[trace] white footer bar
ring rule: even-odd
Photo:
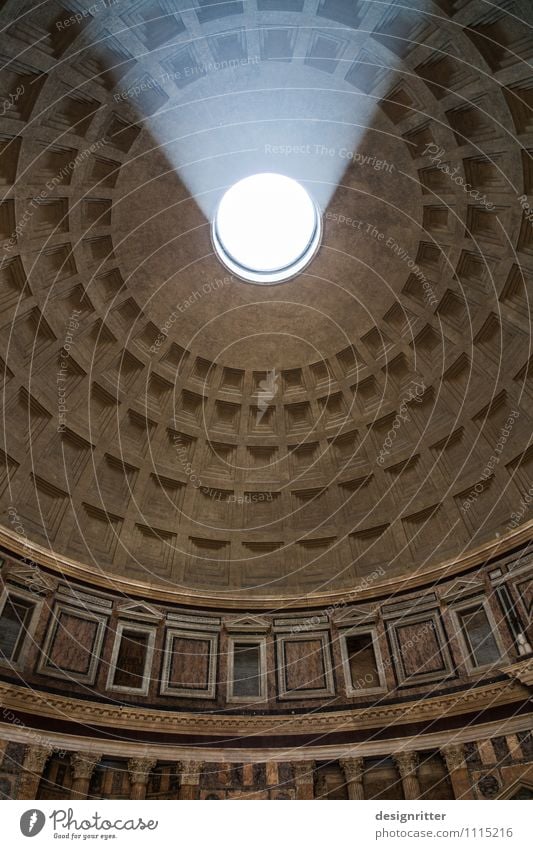
[[[108,845],[130,849],[138,847],[179,847],[229,849],[285,849],[289,847],[328,847],[339,845],[344,848],[389,847],[449,847],[453,849],[464,847],[505,846],[511,849],[529,849],[533,846],[532,807],[528,801],[446,801],[424,802],[366,801],[336,801],[325,805],[315,801],[286,804],[280,801],[247,800],[237,811],[234,804],[210,806],[194,801],[104,801],[5,801],[1,803],[2,844],[8,847],[46,847],[62,845]]]

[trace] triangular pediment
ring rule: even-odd
[[[461,579],[456,581],[449,587],[445,591],[441,598],[443,600],[450,601],[474,595],[484,594],[485,589],[483,583],[474,579]]]
[[[225,620],[224,624],[227,631],[238,632],[242,632],[259,633],[268,631],[270,628],[270,622],[264,618],[251,615],[252,616],[244,616],[233,619]]]
[[[29,588],[31,587],[32,591],[45,593],[53,589],[55,585],[53,578],[49,576],[37,567],[31,567],[24,564],[10,564],[4,574],[4,580]]]
[[[333,613],[331,619],[336,625],[344,627],[354,624],[358,624],[364,622],[372,622],[376,619],[377,613],[376,608],[370,605],[361,605],[352,608],[346,607],[338,610]]]
[[[163,613],[156,608],[144,602],[134,602],[131,601],[123,603],[117,607],[117,612],[122,616],[128,616],[134,618],[145,619],[155,619],[159,620],[163,619]]]

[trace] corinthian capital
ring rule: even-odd
[[[25,770],[32,773],[41,774],[45,766],[47,761],[52,754],[54,750],[52,746],[28,746],[25,754],[23,766]]]
[[[181,784],[192,785],[199,785],[204,763],[200,761],[181,761],[179,764],[180,780]]]
[[[346,781],[362,781],[364,770],[364,762],[362,757],[354,757],[352,758],[344,758],[339,761],[340,766],[344,773]]]
[[[305,784],[313,783],[314,761],[296,761],[291,764],[294,776],[294,780],[296,784],[300,783]]]
[[[70,762],[74,779],[90,779],[96,766],[102,757],[102,753],[80,752],[74,752],[70,758]]]
[[[447,767],[450,772],[456,769],[462,768],[464,765],[464,755],[463,746],[460,744],[451,744],[444,747],[440,750],[445,760]]]
[[[148,780],[150,772],[156,765],[158,759],[148,758],[133,758],[128,761],[128,769],[130,776],[130,780],[132,784],[146,784]]]
[[[402,777],[416,772],[418,765],[418,754],[415,752],[400,752],[393,755],[394,760]]]

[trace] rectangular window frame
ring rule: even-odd
[[[386,679],[381,650],[379,643],[377,628],[361,627],[356,626],[344,629],[339,633],[339,639],[342,663],[345,681],[346,694],[349,696],[359,696],[380,694],[386,691]],[[360,636],[367,635],[371,636],[376,661],[377,671],[379,679],[379,685],[375,687],[361,688],[355,688],[352,683],[347,640],[350,636]]]
[[[26,633],[19,637],[21,641],[17,659],[16,661],[9,660],[0,657],[0,666],[11,669],[20,669],[24,667],[26,659],[29,649],[32,644],[32,639],[39,619],[43,601],[42,597],[10,585],[5,585],[0,596],[0,618],[3,613],[9,599],[19,599],[23,601],[28,601],[34,604],[33,612],[31,613]]]
[[[279,699],[297,701],[335,696],[335,687],[333,675],[329,632],[323,630],[297,634],[277,634],[277,666]],[[310,641],[312,640],[320,641],[326,687],[304,690],[299,691],[288,689],[287,684],[285,657],[285,642]]]
[[[263,702],[267,700],[267,638],[244,634],[237,636],[228,636],[228,643],[227,692],[227,702],[245,704]],[[259,647],[259,670],[260,692],[258,696],[240,696],[233,693],[234,679],[234,656],[235,646],[240,645],[251,645]]]
[[[150,683],[157,629],[156,625],[152,627],[131,621],[120,621],[117,624],[106,684],[106,689],[113,692],[129,693],[140,695],[148,695]],[[141,687],[134,687],[114,684],[117,662],[123,635],[125,631],[148,635],[148,640],[146,650],[146,654]]]
[[[450,612],[453,618],[454,630],[460,644],[464,663],[467,671],[473,674],[482,673],[500,666],[510,661],[506,651],[494,616],[486,598],[478,596],[466,599],[462,602],[454,605]],[[474,608],[483,608],[489,624],[500,655],[495,661],[477,666],[473,661],[473,653],[463,629],[461,618],[461,613]]]
[[[59,602],[55,606],[47,626],[47,631],[45,639],[40,655],[38,666],[39,673],[62,679],[66,679],[90,685],[94,685],[101,656],[102,648],[108,621],[108,615],[85,608]],[[75,616],[97,622],[97,630],[91,654],[91,660],[87,674],[82,674],[75,672],[63,671],[49,663],[49,656],[60,620],[60,616],[62,612]]]
[[[176,628],[170,628],[166,630],[164,653],[164,657],[160,690],[161,695],[165,695],[191,698],[214,699],[216,695],[216,680],[218,645],[218,635],[211,632],[196,631]],[[208,681],[206,689],[180,687],[170,684],[169,680],[172,657],[171,653],[174,637],[181,637],[186,639],[206,641],[209,643]]]
[[[393,669],[399,687],[411,687],[447,679],[456,675],[455,665],[453,661],[447,636],[445,632],[440,609],[430,608],[421,610],[419,614],[398,619],[397,614],[392,618],[386,620],[386,627],[391,647],[391,658],[393,662]],[[396,630],[419,624],[423,626],[427,623],[431,623],[438,646],[439,652],[443,662],[443,668],[431,672],[410,674],[405,670],[403,645]]]

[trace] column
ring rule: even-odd
[[[355,758],[346,758],[339,761],[340,766],[343,771],[347,787],[348,797],[351,800],[362,800],[365,798],[363,785],[364,765],[363,757],[357,757]]]
[[[495,766],[497,759],[492,743],[490,739],[486,739],[477,742],[477,748],[482,762],[484,766]]]
[[[418,762],[418,754],[415,752],[401,752],[393,755],[393,758],[401,777],[405,799],[419,799],[421,794],[419,782],[417,774]]]
[[[199,787],[203,766],[203,762],[199,761],[191,761],[187,762],[183,761],[179,763],[180,777],[180,786],[179,799],[199,799]]]
[[[520,760],[522,757],[522,753],[520,743],[516,734],[509,734],[505,736],[505,737],[510,754],[512,760]]]
[[[464,752],[462,744],[451,744],[441,748],[441,753],[444,758],[448,770],[454,793],[455,799],[474,799],[473,795],[467,769],[464,759]]]
[[[243,779],[243,785],[246,789],[246,787],[250,787],[254,785],[254,763],[243,763],[242,767]]]
[[[266,782],[267,786],[273,787],[277,787],[279,782],[278,763],[275,761],[266,761]]]
[[[296,791],[296,798],[299,800],[310,800],[314,798],[314,762],[299,761],[291,763],[292,766]]]
[[[145,799],[146,795],[146,790],[150,772],[156,765],[158,759],[142,758],[133,758],[128,761],[128,769],[130,776],[130,782],[131,788],[130,795],[130,799],[135,800]]]
[[[71,799],[86,799],[88,795],[90,782],[95,768],[102,756],[102,753],[80,752],[73,752],[70,759],[72,774]]]
[[[0,740],[0,767],[2,764],[6,749],[8,745],[8,741],[6,740]]]
[[[44,769],[49,758],[53,752],[53,747],[31,746],[27,747],[23,763],[23,773],[21,777],[18,795],[19,799],[35,800]]]

